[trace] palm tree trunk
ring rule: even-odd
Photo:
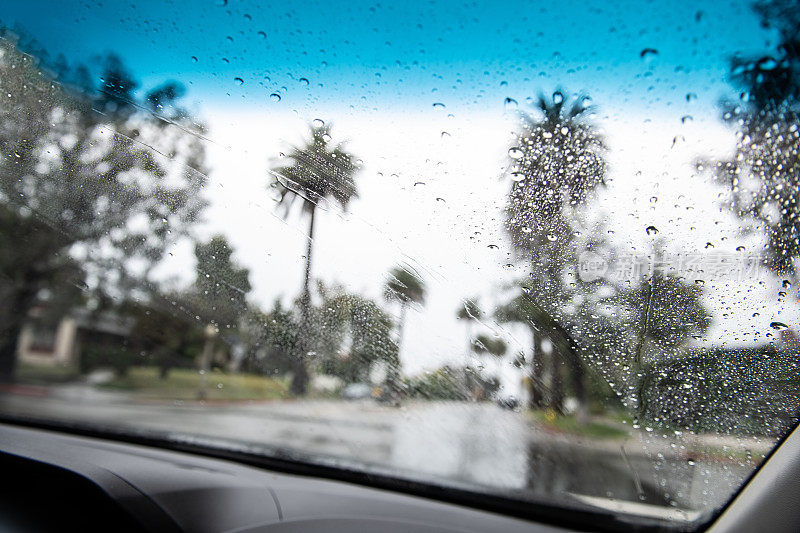
[[[4,333],[4,338],[0,347],[0,383],[7,382],[13,382],[15,374],[17,358],[18,342],[21,329],[21,325],[15,325],[12,327],[6,327]]]
[[[471,351],[473,346],[472,342],[471,331],[471,324],[468,320],[467,325],[467,350],[465,354],[464,361],[463,374],[465,391],[469,394],[469,380],[468,371],[470,360]]]
[[[572,384],[573,391],[578,404],[577,409],[577,420],[579,424],[585,424],[588,419],[588,410],[585,377],[586,373],[579,355],[571,343],[565,339],[565,347]]]
[[[531,331],[533,339],[533,350],[531,360],[531,375],[529,379],[529,407],[532,409],[537,409],[543,406],[544,400],[542,387],[542,383],[544,366],[542,360],[542,353],[540,339],[538,334],[532,327]]]
[[[306,258],[304,275],[303,294],[302,298],[305,303],[310,303],[310,283],[311,265],[313,246],[314,227],[316,206],[311,203],[308,233],[308,239],[306,253]],[[309,312],[307,304],[303,312],[308,316]]]
[[[289,391],[296,395],[305,395],[308,389],[309,375],[306,359],[306,355],[308,351],[308,339],[310,324],[310,305],[311,301],[310,286],[314,228],[316,206],[311,203],[305,266],[303,287],[300,302],[301,321],[300,326],[300,334],[293,359],[293,376]]]
[[[397,351],[396,356],[393,360],[389,362],[389,366],[387,369],[386,383],[390,393],[396,398],[400,391],[400,372],[401,368],[400,355],[400,350],[406,313],[406,302],[401,302],[400,316],[398,322],[398,332],[396,344]]]
[[[397,341],[398,353],[398,361],[399,359],[399,355],[402,342],[403,333],[406,316],[407,304],[406,302],[401,302],[401,307],[399,320],[398,325],[398,337]]]
[[[472,327],[471,322],[468,321],[466,326],[467,334],[467,349],[465,353],[465,366],[469,365],[473,345],[471,331],[472,333]]]
[[[550,354],[551,372],[551,386],[550,403],[549,407],[558,413],[563,413],[563,403],[564,397],[563,390],[562,367],[563,366],[559,350],[556,347],[551,341],[551,350]]]
[[[35,300],[36,292],[28,287],[33,284],[24,284],[27,285],[14,291],[14,295],[8,300],[9,312],[5,322],[0,329],[0,382],[14,382],[19,339],[24,322],[32,305]]]

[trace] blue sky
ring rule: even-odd
[[[102,52],[113,51],[122,56],[138,77],[151,86],[167,78],[177,78],[190,86],[189,101],[267,109],[278,105],[298,110],[329,106],[363,110],[430,105],[440,101],[452,108],[473,110],[500,107],[507,96],[520,100],[559,85],[588,92],[611,109],[637,107],[641,109],[681,104],[690,86],[701,101],[713,104],[729,88],[723,83],[728,57],[737,52],[747,54],[767,48],[771,35],[761,30],[747,2],[534,2],[483,3],[453,1],[398,3],[360,1],[284,3],[225,1],[60,2],[28,0],[7,4],[0,19],[8,26],[21,25],[53,54],[62,53],[71,61],[87,61]],[[646,48],[659,51],[641,58]]]

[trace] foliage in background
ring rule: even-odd
[[[315,343],[320,370],[324,373],[337,376],[346,383],[369,382],[372,369],[379,362],[387,371],[386,380],[392,382],[399,370],[398,347],[391,335],[395,321],[375,302],[362,296],[348,293],[342,288],[327,289],[320,284],[321,305],[313,310],[315,329],[318,333]]]
[[[797,200],[800,195],[800,7],[792,0],[774,0],[756,2],[753,7],[761,17],[763,26],[776,29],[780,35],[774,50],[755,57],[734,56],[730,64],[729,79],[740,92],[740,101],[722,103],[723,120],[737,129],[737,142],[732,158],[715,161],[702,161],[698,163],[700,170],[709,169],[718,181],[730,190],[730,208],[753,230],[763,234],[768,238],[767,263],[774,272],[784,277],[796,277],[797,269],[795,262],[800,254],[800,205]]]
[[[403,382],[403,390],[408,397],[430,400],[447,400],[462,401],[478,399],[490,399],[499,389],[500,385],[497,378],[487,377],[478,369],[473,367],[454,367],[446,365],[434,371],[429,371],[418,376],[405,378]]]
[[[202,131],[168,94],[142,102],[136,97],[138,84],[119,58],[110,55],[105,58],[100,85],[90,84],[85,67],[60,65],[61,72],[74,72],[86,90],[71,90],[54,81],[31,56],[21,53],[7,34],[0,41],[0,132],[0,221],[4,233],[15,228],[29,228],[12,248],[24,247],[27,253],[6,257],[0,267],[0,293],[7,303],[0,321],[0,379],[11,379],[14,372],[16,349],[22,322],[43,291],[57,292],[63,286],[79,286],[93,306],[99,309],[132,295],[143,296],[151,285],[150,274],[174,243],[186,236],[206,205],[199,193],[205,182],[204,149],[198,138]]]

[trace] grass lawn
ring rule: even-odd
[[[154,367],[132,367],[125,376],[116,377],[111,381],[102,385],[103,388],[128,391],[141,398],[169,400],[197,400],[201,377],[197,370],[189,369],[172,369],[165,380],[158,377],[158,369]],[[207,373],[206,390],[206,399],[211,401],[218,400],[260,400],[281,399],[289,396],[287,384],[282,380],[251,374],[228,374],[215,370]]]
[[[554,431],[594,439],[619,439],[626,438],[630,433],[618,427],[612,422],[608,423],[598,420],[590,420],[583,424],[579,423],[575,415],[569,415],[559,416],[545,410],[539,410],[535,411],[530,411],[529,414],[537,424]]]
[[[44,385],[56,383],[62,383],[75,380],[79,377],[79,373],[77,369],[71,366],[49,365],[38,365],[20,362],[17,365],[15,373],[15,379],[23,383],[42,384]]]

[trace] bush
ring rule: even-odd
[[[98,368],[111,368],[120,376],[126,375],[129,368],[137,362],[136,354],[123,347],[86,346],[82,351],[79,365],[81,373],[87,373]]]
[[[496,392],[499,387],[499,381],[493,377],[486,377],[479,371],[471,367],[463,368],[453,368],[446,366],[432,372],[427,372],[421,376],[406,379],[402,385],[409,396],[435,400],[470,400],[475,398],[486,399]]]

